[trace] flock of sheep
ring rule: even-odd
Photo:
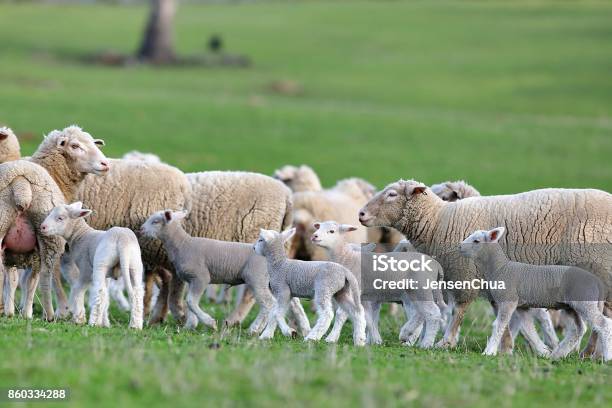
[[[72,317],[74,323],[86,323],[85,294],[89,288],[89,324],[107,328],[110,297],[130,313],[130,328],[141,329],[147,316],[149,325],[163,322],[169,312],[189,329],[201,323],[215,330],[218,322],[201,308],[200,298],[215,285],[239,286],[236,307],[223,322],[224,328],[240,324],[256,302],[260,310],[247,332],[263,339],[272,338],[278,326],[284,336],[302,335],[306,340],[336,342],[347,319],[352,320],[354,345],[383,344],[378,325],[382,300],[366,300],[362,293],[363,259],[381,250],[377,244],[396,244],[394,252],[426,254],[436,266],[432,274],[418,277],[442,282],[502,279],[509,287],[502,295],[492,290],[457,287],[450,289],[405,289],[398,295],[408,317],[398,336],[405,345],[455,347],[466,308],[480,295],[490,300],[496,315],[484,355],[512,352],[514,338],[521,332],[537,355],[561,359],[577,349],[588,325],[593,329],[583,356],[610,361],[612,351],[612,194],[595,189],[543,189],[513,195],[484,196],[464,182],[448,182],[428,187],[420,182],[399,180],[380,191],[361,178],[341,179],[333,188],[323,189],[318,177],[309,166],[284,166],[271,177],[257,173],[213,171],[187,174],[160,161],[155,155],[132,152],[119,159],[107,159],[99,148],[105,144],[76,126],[50,132],[31,157],[21,159],[18,140],[10,128],[0,128],[0,276],[0,307],[6,316],[14,316],[16,287],[21,287],[20,312],[30,319],[35,291],[39,289],[45,319]],[[312,299],[318,317],[312,329],[299,298]],[[553,317],[563,326],[564,338],[560,343],[551,318],[554,310],[562,311]],[[63,280],[71,286],[69,300],[63,290]],[[536,329],[535,320],[540,323],[543,339]],[[435,343],[441,327],[445,335]]]

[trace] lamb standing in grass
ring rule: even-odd
[[[314,341],[318,341],[328,330],[333,318],[332,298],[346,311],[353,323],[353,340],[355,345],[361,346],[365,345],[365,319],[363,307],[361,306],[359,285],[351,272],[337,263],[320,261],[301,261],[288,258],[284,246],[292,237],[295,233],[295,227],[280,233],[269,230],[261,230],[260,236],[253,247],[256,253],[266,257],[270,279],[270,287],[276,300],[276,304],[273,311],[274,319],[270,320],[260,338],[265,339],[272,338],[277,324],[285,336],[292,336],[295,332],[286,324],[285,315],[292,297],[296,297],[313,299],[317,310],[318,320],[305,339]]]
[[[524,314],[523,308],[536,307],[541,308],[566,309],[573,318],[575,326],[551,354],[552,358],[564,358],[576,347],[585,331],[583,320],[590,324],[599,335],[599,345],[604,361],[612,360],[612,320],[603,315],[604,303],[608,290],[600,279],[583,269],[575,267],[555,265],[534,265],[510,261],[498,243],[505,231],[505,227],[498,227],[487,231],[479,230],[474,232],[461,243],[460,250],[462,255],[473,259],[479,270],[483,271],[486,281],[504,283],[503,288],[489,289],[488,294],[497,311],[496,319],[493,325],[493,331],[483,355],[495,355],[504,332],[515,310]]]
[[[215,320],[200,308],[200,299],[209,283],[236,285],[246,283],[252,290],[257,301],[260,305],[260,312],[248,330],[250,334],[258,334],[268,322],[270,313],[275,302],[268,286],[269,282],[266,260],[252,252],[252,244],[223,241],[190,236],[181,225],[182,219],[186,217],[187,213],[165,210],[154,213],[142,226],[143,234],[161,241],[179,278],[188,284],[187,302],[189,310],[186,326],[194,329],[199,321],[215,330],[217,326]]]
[[[109,296],[106,281],[107,276],[123,276],[131,304],[130,328],[143,329],[143,268],[140,249],[136,235],[128,228],[114,227],[106,231],[94,230],[83,219],[93,211],[82,208],[82,203],[77,202],[69,205],[56,206],[41,225],[41,230],[44,235],[59,235],[66,240],[70,249],[72,258],[79,270],[79,278],[71,289],[70,303],[75,323],[85,323],[84,295],[87,288],[92,283],[89,325],[107,327],[111,324],[108,319]]]

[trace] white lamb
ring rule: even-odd
[[[262,229],[254,247],[256,253],[266,257],[270,279],[270,288],[276,300],[272,313],[274,318],[270,320],[260,338],[268,339],[273,337],[277,324],[285,336],[293,336],[294,332],[284,319],[292,297],[309,298],[314,300],[318,317],[317,322],[304,340],[318,341],[328,330],[333,318],[332,298],[346,311],[353,323],[353,340],[355,345],[360,346],[365,345],[365,320],[364,311],[360,301],[360,290],[356,279],[348,269],[334,262],[318,261],[301,261],[288,258],[285,249],[285,243],[289,241],[295,233],[295,227],[280,233],[275,231]]]
[[[62,237],[67,241],[70,251],[70,255],[80,271],[79,278],[71,289],[69,301],[74,321],[78,323],[85,323],[84,296],[88,286],[92,283],[91,306],[89,325],[109,327],[108,313],[109,297],[106,281],[107,276],[123,276],[131,304],[131,315],[129,327],[142,330],[143,322],[143,266],[138,241],[134,233],[127,228],[115,227],[102,231],[91,228],[83,219],[93,211],[82,208],[81,201],[72,204],[56,206],[41,225],[41,233],[46,236],[57,235]]]

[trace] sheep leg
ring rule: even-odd
[[[217,325],[215,319],[201,309],[200,304],[201,298],[205,291],[209,278],[204,281],[198,278],[194,278],[189,282],[187,296],[187,304],[190,311],[196,315],[199,321],[210,328],[215,331],[217,330]],[[207,272],[206,276],[210,276]]]
[[[143,307],[144,309],[143,301],[144,294],[143,281],[143,267],[140,259],[130,260],[129,271],[129,277],[132,288],[131,294],[128,289],[128,294],[130,297],[130,302],[131,310],[129,327],[140,330],[143,326]],[[123,291],[120,291],[120,292],[123,297]]]
[[[365,313],[363,307],[360,303],[355,304],[351,291],[344,290],[335,296],[336,301],[340,306],[339,310],[343,310],[350,318],[353,324],[353,343],[357,346],[365,346],[366,342],[366,324]]]
[[[441,315],[439,307],[435,303],[434,301],[414,301],[414,307],[418,314],[422,316],[425,321],[424,333],[419,345],[422,348],[430,348],[434,345],[435,339],[440,327]]]
[[[241,323],[248,314],[251,309],[256,302],[254,295],[252,291],[249,287],[246,287],[240,303],[224,321],[224,325],[227,327],[232,327]]]
[[[332,329],[326,338],[325,341],[329,343],[336,343],[340,337],[342,328],[345,323],[348,319],[348,313],[341,307],[336,308],[336,312]]]
[[[423,316],[415,311],[414,305],[409,301],[404,301],[403,305],[407,318],[407,322],[401,327],[399,338],[403,345],[413,346],[418,340],[421,334],[423,323]]]
[[[39,239],[40,277],[39,285],[41,296],[41,301],[43,308],[43,316],[48,321],[53,321],[55,316],[52,299],[52,284],[55,267],[60,264],[60,257],[64,250],[64,240],[58,237],[38,237]]]
[[[11,267],[6,270],[5,278],[4,295],[4,314],[8,317],[14,316],[15,310],[15,295],[19,280],[19,270],[15,267]]]
[[[465,315],[465,313],[472,301],[471,300],[464,302],[455,304],[454,311],[451,321],[448,325],[445,333],[443,339],[439,341],[436,345],[436,347],[446,348],[453,347],[457,345],[459,335],[459,331]]]
[[[291,299],[290,288],[287,286],[282,288],[277,289],[277,292],[273,294],[275,298],[275,304],[273,308],[273,312],[274,319],[270,319],[268,324],[259,338],[264,340],[273,338],[277,325],[279,326],[284,336],[293,337],[297,334],[285,321],[285,314],[289,306]]]
[[[305,311],[301,303],[299,298],[293,297],[295,298],[291,298],[289,305],[289,311],[293,317],[297,325],[297,330],[302,336],[306,336],[311,330],[309,321]]]
[[[328,293],[321,293],[322,289],[315,293],[314,305],[315,303],[318,318],[314,326],[305,338],[305,341],[318,341],[328,330],[334,315],[333,312],[331,297]]]
[[[254,335],[259,334],[267,325],[269,321],[273,318],[272,311],[275,304],[274,298],[267,285],[259,282],[254,282],[255,279],[250,279],[250,275],[245,281],[250,288],[260,308],[259,312],[256,318],[250,326],[248,330],[249,334]]]
[[[217,285],[212,284],[207,286],[205,293],[206,300],[209,302],[214,302],[216,298],[217,294],[218,285]]]
[[[382,338],[379,332],[377,324],[374,318],[374,312],[375,308],[380,309],[380,302],[376,302],[364,301],[362,304],[366,321],[366,340],[368,344],[376,344],[378,345],[383,343]]]
[[[86,322],[86,313],[84,303],[84,299],[85,293],[89,283],[82,281],[79,277],[76,281],[70,291],[69,300],[69,304],[71,309],[73,322],[77,324],[82,324]]]
[[[32,319],[33,315],[33,303],[35,294],[39,283],[40,277],[40,263],[38,260],[34,260],[31,271],[23,276],[25,280],[22,288],[26,291],[22,295],[22,303],[23,305],[21,309],[22,316],[28,319]]]
[[[63,286],[61,272],[60,264],[59,262],[55,264],[53,271],[53,279],[52,283],[55,294],[56,295],[57,303],[56,317],[61,319],[66,318],[70,315],[68,300]]]
[[[186,284],[183,280],[179,278],[175,272],[172,272],[171,279],[169,283],[169,294],[168,298],[169,308],[175,320],[179,323],[184,323],[185,319],[185,309],[184,305],[183,300]]]
[[[105,327],[105,313],[107,313],[108,305],[108,289],[106,286],[106,277],[110,269],[107,265],[112,265],[114,262],[107,260],[104,255],[98,255],[104,253],[104,251],[99,251],[94,257],[94,261],[92,277],[92,286],[90,292],[90,312],[89,325],[94,326],[100,326]]]
[[[577,312],[592,328],[591,339],[595,338],[595,351],[592,356],[592,358],[602,358],[606,362],[612,359],[612,319],[605,317],[602,312],[598,307],[596,302],[572,302],[571,304]]]
[[[502,337],[507,330],[512,315],[516,309],[518,302],[500,302],[497,306],[497,315],[493,325],[492,333],[488,341],[483,355],[493,356],[497,354]]]
[[[543,334],[544,342],[550,349],[554,349],[558,344],[559,340],[552,321],[551,316],[547,310],[542,308],[538,308],[534,310],[535,318],[540,324]]]
[[[580,342],[580,340],[586,331],[586,327],[580,316],[579,316],[575,310],[570,309],[565,312],[569,318],[566,322],[566,332],[565,336],[556,349],[553,350],[551,354],[551,358],[556,359],[564,358],[573,351]]]
[[[149,325],[157,324],[163,322],[167,316],[168,310],[169,282],[172,277],[169,271],[164,268],[160,267],[156,267],[152,273],[157,274],[160,278],[161,282],[160,289],[157,299],[149,320]]]
[[[143,312],[144,316],[148,316],[150,312],[151,308],[151,303],[153,295],[153,287],[155,284],[155,275],[151,271],[147,270],[145,273],[145,284],[144,289],[143,308]]]
[[[549,357],[551,353],[551,349],[542,341],[536,329],[533,318],[534,309],[526,310],[517,309],[512,318],[514,320],[518,320],[521,334],[525,337],[532,349],[541,357]]]

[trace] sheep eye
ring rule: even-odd
[[[333,230],[328,231],[332,234],[336,231]]]
[[[57,218],[59,222],[60,221],[63,221],[64,219],[64,217],[61,217],[61,216]]]
[[[393,197],[397,196],[397,192],[393,191],[389,191],[388,195],[389,197]]]
[[[476,244],[480,242],[479,240],[474,240],[474,244],[475,242]]]
[[[71,147],[73,149],[78,149],[79,147],[79,145],[77,144],[72,144]]]

